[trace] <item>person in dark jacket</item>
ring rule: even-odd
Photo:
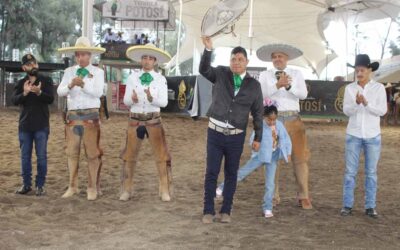
[[[39,74],[39,66],[34,56],[30,54],[25,54],[22,59],[22,70],[28,74],[23,79],[19,80],[15,88],[12,98],[13,103],[20,106],[19,126],[18,131],[21,154],[21,172],[23,179],[23,186],[15,192],[18,194],[28,194],[32,189],[32,161],[31,163],[33,143],[35,144],[35,150],[37,158],[37,172],[35,184],[36,188],[36,195],[39,196],[46,194],[44,188],[47,172],[47,144],[49,133],[49,110],[48,105],[54,102],[53,89],[53,82],[51,78]]]
[[[226,67],[220,66],[216,68],[211,67],[212,45],[211,37],[202,37],[205,48],[204,53],[201,59],[199,72],[206,78],[214,84],[212,94],[212,102],[208,112],[209,120],[209,125],[207,139],[207,165],[205,177],[204,191],[204,206],[202,222],[206,224],[212,223],[215,219],[214,200],[216,193],[217,181],[221,166],[222,159],[224,156],[224,172],[225,178],[223,195],[224,199],[220,212],[220,221],[223,223],[228,223],[232,220],[230,216],[237,180],[237,174],[244,143],[249,116],[249,112],[252,115],[255,134],[252,146],[253,150],[258,151],[262,137],[263,105],[262,91],[259,82],[253,78],[245,71],[248,63],[247,53],[245,49],[241,47],[234,48],[231,53],[230,63],[230,67]]]

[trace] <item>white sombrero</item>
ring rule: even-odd
[[[78,51],[85,52],[89,52],[93,54],[101,54],[105,52],[107,50],[104,48],[100,47],[96,47],[92,46],[88,38],[81,36],[83,37],[79,37],[76,41],[75,46],[71,47],[67,47],[58,49],[58,53],[72,54]]]
[[[157,48],[154,44],[150,43],[149,44],[143,45],[136,45],[129,48],[128,49],[126,53],[126,56],[132,60],[138,62],[140,62],[143,56],[147,55],[156,58],[156,62],[160,65],[168,62],[172,59],[169,53],[161,49]]]
[[[270,45],[265,45],[259,48],[256,53],[258,58],[263,61],[267,61],[268,62],[272,61],[272,54],[275,53],[279,52],[283,53],[287,55],[289,60],[292,60],[297,58],[303,55],[303,52],[299,49],[293,46],[285,44],[268,44]]]
[[[389,84],[388,82],[385,86],[385,88],[390,88],[394,86],[389,82]]]

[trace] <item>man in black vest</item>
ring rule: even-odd
[[[204,53],[201,59],[199,72],[205,77],[214,84],[212,98],[212,103],[208,112],[209,120],[209,125],[207,139],[207,165],[205,177],[204,191],[204,206],[202,222],[206,224],[212,223],[215,219],[214,200],[216,193],[216,189],[217,181],[221,166],[222,158],[225,158],[224,172],[225,176],[223,196],[224,198],[220,213],[220,218],[222,223],[229,223],[231,220],[230,216],[234,194],[236,189],[237,175],[248,123],[249,113],[251,112],[255,134],[254,142],[252,146],[253,150],[258,151],[262,137],[263,103],[261,88],[259,82],[250,76],[246,71],[248,63],[247,53],[245,49],[241,47],[234,48],[231,53],[230,63],[230,67],[226,67],[220,66],[216,68],[211,67],[212,45],[211,37],[202,37],[205,48]]]
[[[39,74],[39,70],[38,63],[32,54],[23,55],[22,62],[22,69],[28,74],[17,83],[12,98],[13,103],[20,106],[19,130],[18,130],[21,154],[21,169],[23,180],[23,186],[15,192],[18,194],[26,194],[31,191],[32,161],[31,163],[33,143],[35,144],[35,148],[37,160],[36,193],[37,197],[45,194],[44,186],[47,173],[47,144],[49,133],[49,112],[48,105],[54,102],[53,89],[53,82],[51,78]]]

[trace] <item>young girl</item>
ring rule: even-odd
[[[283,124],[277,120],[278,111],[275,103],[268,99],[264,100],[264,111],[263,134],[259,152],[252,152],[251,158],[238,172],[238,182],[242,180],[259,167],[265,165],[265,188],[264,201],[262,206],[265,218],[273,217],[272,209],[273,205],[272,203],[275,185],[274,182],[276,169],[278,160],[283,159],[287,162],[290,162],[290,155],[292,150],[292,146],[290,138]],[[217,196],[223,195],[223,183],[217,187]],[[250,139],[250,146],[254,138],[254,131]]]

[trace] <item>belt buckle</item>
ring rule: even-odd
[[[230,132],[228,128],[223,128],[223,134],[226,136],[230,135]]]

